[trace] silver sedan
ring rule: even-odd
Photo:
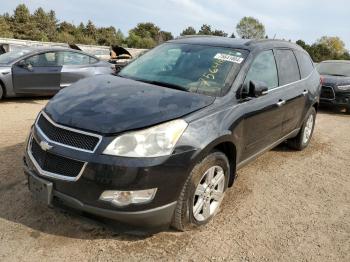
[[[66,48],[25,48],[27,49],[16,50],[0,55],[0,99],[4,97],[9,97],[35,95],[53,95],[63,88],[83,78],[101,74],[113,74],[114,72],[112,64],[102,61],[96,57],[83,52]]]

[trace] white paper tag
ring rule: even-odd
[[[216,54],[214,58],[220,60],[227,61],[240,64],[244,59],[244,58],[231,55],[219,53],[217,54]]]

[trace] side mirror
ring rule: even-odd
[[[268,88],[267,84],[265,82],[259,81],[250,81],[249,84],[249,91],[248,96],[251,97],[259,97],[267,94]]]
[[[25,60],[21,60],[16,64],[20,67],[25,68],[26,67],[26,63]]]
[[[21,67],[30,71],[33,71],[33,67],[30,63],[26,63],[25,60],[22,60],[18,62],[17,65],[17,66]]]

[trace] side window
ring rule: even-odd
[[[305,77],[309,76],[314,69],[313,63],[311,59],[308,54],[305,53],[300,51],[294,51],[295,54],[299,65],[300,70],[301,78],[305,78]]]
[[[74,52],[64,51],[66,52],[61,52],[61,63],[64,65],[86,65],[91,63],[90,60],[91,62],[90,58],[93,59],[95,59],[87,55],[75,52]]]
[[[246,76],[244,84],[244,88],[248,88],[250,80],[251,81],[258,81],[266,83],[269,89],[270,89],[274,88],[278,86],[278,77],[276,65],[274,57],[272,50],[267,50],[269,51],[264,51],[259,54],[258,55],[255,59],[251,65],[249,70]]]
[[[59,66],[58,59],[58,53],[56,52],[48,52],[44,53],[32,56],[26,59],[26,63],[28,63],[32,65],[34,67],[44,67],[55,66]]]
[[[298,66],[296,58],[292,50],[286,49],[277,49],[279,50],[275,50],[275,53],[277,64],[279,76],[279,82],[280,86],[284,85],[300,80],[300,75]]]
[[[93,57],[89,57],[89,63],[92,64],[99,62],[97,61],[99,60]]]

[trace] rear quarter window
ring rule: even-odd
[[[278,49],[274,51],[276,59],[278,71],[279,79],[279,84],[280,86],[284,85],[300,80],[300,75],[298,66],[296,58],[292,50],[288,49]]]
[[[305,78],[311,74],[314,69],[313,63],[311,59],[308,54],[305,53],[300,51],[294,51],[295,54],[299,65],[300,70],[301,78]]]

